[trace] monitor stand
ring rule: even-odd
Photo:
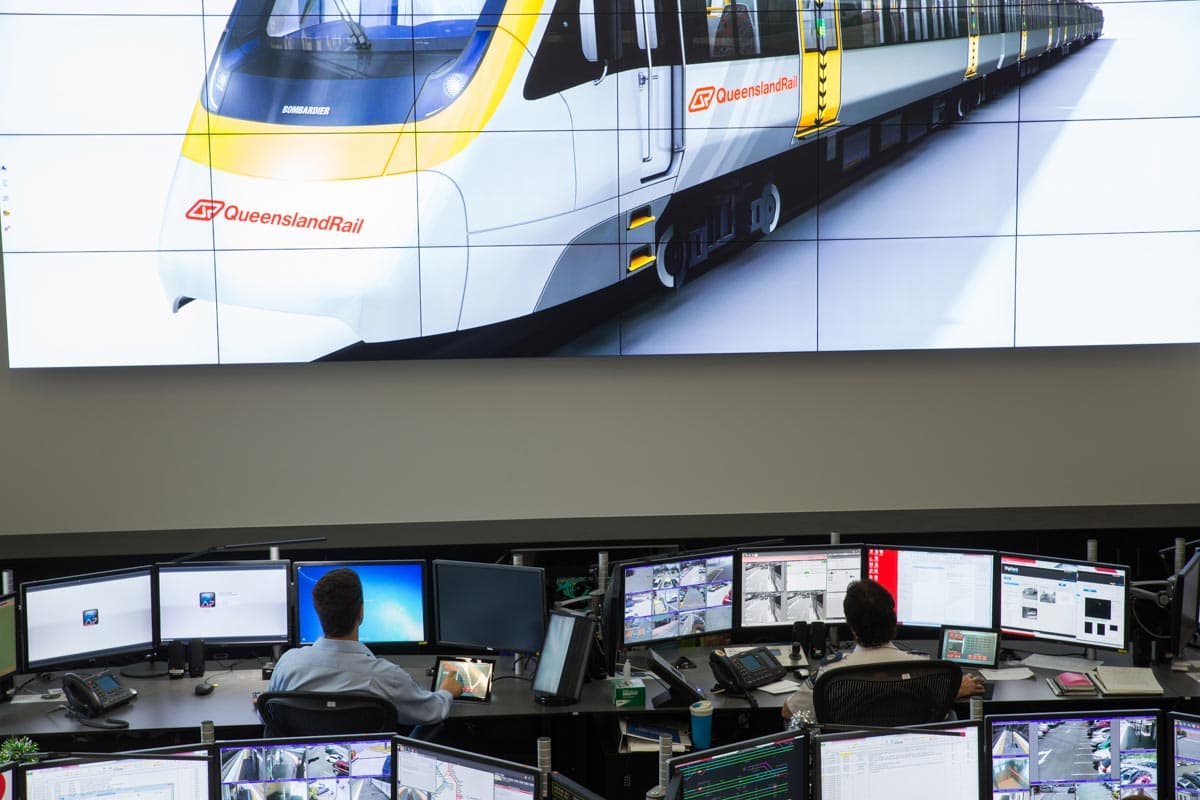
[[[160,677],[164,677],[168,675],[168,668],[167,664],[158,662],[153,656],[151,659],[140,664],[130,665],[119,670],[119,676],[137,679],[147,679]]]

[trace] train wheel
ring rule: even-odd
[[[682,247],[679,242],[675,240],[673,226],[669,226],[661,235],[657,244],[656,253],[656,262],[657,274],[661,283],[667,288],[680,288],[686,280],[687,266]]]
[[[768,235],[777,229],[781,215],[781,197],[779,189],[773,181],[767,181],[763,187],[759,202],[759,221],[758,230],[764,235]]]

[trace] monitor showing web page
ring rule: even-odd
[[[1009,554],[1000,554],[1000,624],[1003,633],[1057,641],[1073,642],[1081,645],[1117,649],[1125,649],[1128,639],[1126,627],[1128,586],[1128,570],[1125,566],[1096,564]]]
[[[897,622],[902,625],[925,627],[939,627],[953,625],[980,628],[993,627],[993,589],[995,554],[991,552],[872,547],[867,550],[867,577],[883,585],[892,595],[896,602]]]
[[[818,800],[862,800],[866,798],[887,798],[891,800],[924,800],[934,795],[941,800],[976,800],[983,796],[978,723],[957,723],[951,726],[931,726],[929,730],[913,729],[909,731],[883,734],[856,733],[819,737],[817,746],[819,785]]]
[[[741,553],[742,582],[740,605],[742,627],[758,627],[789,624],[796,621],[844,622],[842,603],[847,585],[862,576],[862,549],[858,547],[837,547],[833,548],[780,549],[745,551]]]

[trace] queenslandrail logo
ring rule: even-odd
[[[185,214],[186,219],[206,222],[221,218],[231,222],[238,222],[300,228],[356,234],[361,233],[366,218],[351,219],[332,214],[321,217],[308,216],[296,211],[287,213],[258,210],[246,210],[234,204],[227,204],[223,201],[211,199],[198,199]]]
[[[798,76],[783,76],[773,81],[761,81],[750,85],[729,88],[725,87],[705,86],[695,89],[688,105],[688,111],[694,113],[708,110],[713,103],[724,104],[794,90],[798,87]]]

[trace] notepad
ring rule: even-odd
[[[1146,667],[1122,667],[1098,666],[1091,673],[1094,682],[1102,695],[1161,695],[1165,692],[1151,669]]]

